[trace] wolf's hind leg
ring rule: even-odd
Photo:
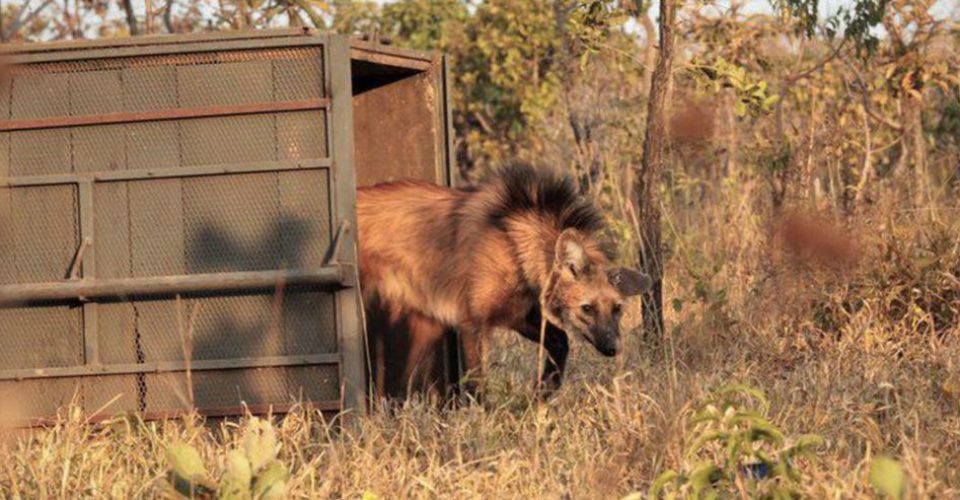
[[[484,333],[481,329],[465,327],[460,329],[460,337],[462,349],[462,356],[465,379],[464,380],[464,392],[469,396],[480,402],[482,398],[482,390],[484,373],[483,364],[483,349]]]
[[[409,313],[407,320],[410,338],[410,345],[404,371],[404,382],[408,394],[420,389],[426,389],[425,385],[430,383],[430,375],[434,372],[435,355],[436,347],[443,337],[445,329],[438,321],[417,313]]]

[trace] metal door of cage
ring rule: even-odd
[[[6,55],[11,67],[0,97],[0,394],[20,404],[15,413],[22,418],[45,419],[71,401],[89,413],[143,412],[149,416],[166,416],[193,406],[211,416],[285,409],[299,401],[325,409],[361,408],[366,387],[356,293],[353,237],[355,192],[349,42],[340,36],[267,32],[173,37],[24,48]]]

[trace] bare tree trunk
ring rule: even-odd
[[[652,75],[656,61],[656,29],[647,11],[638,15],[641,26],[643,28],[646,45],[644,49],[644,69],[643,88],[640,90],[642,95],[649,97],[652,79]]]
[[[138,36],[140,32],[138,23],[132,2],[132,0],[123,0],[122,5],[125,12],[126,20],[128,27],[131,36]]]
[[[652,78],[642,162],[634,191],[634,203],[637,207],[641,225],[640,244],[641,270],[650,276],[653,284],[650,290],[642,296],[644,335],[647,340],[658,342],[662,339],[664,332],[662,289],[663,268],[661,242],[661,180],[666,161],[667,136],[668,132],[666,115],[674,53],[675,37],[676,0],[661,0],[659,16],[660,44],[660,55]]]

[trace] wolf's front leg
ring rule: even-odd
[[[569,342],[566,332],[547,322],[543,336],[543,345],[546,354],[540,378],[537,383],[538,396],[545,399],[551,396],[561,387],[569,351]],[[516,329],[521,335],[535,343],[539,344],[541,340],[541,315],[537,308],[529,314],[526,321]]]

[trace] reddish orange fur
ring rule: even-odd
[[[598,211],[578,196],[570,180],[519,167],[473,190],[451,189],[419,182],[404,181],[359,189],[357,201],[360,275],[365,302],[382,304],[393,321],[412,314],[418,319],[410,325],[413,332],[437,332],[448,326],[460,330],[467,369],[480,372],[484,333],[496,327],[512,328],[529,338],[539,338],[540,298],[548,302],[547,319],[552,323],[551,342],[558,345],[550,355],[566,358],[566,335],[558,329],[573,330],[590,339],[597,327],[610,329],[622,297],[606,277],[611,264],[595,239],[600,220]],[[595,304],[595,315],[581,311],[582,304]],[[563,248],[562,255],[557,256],[558,240]]]

